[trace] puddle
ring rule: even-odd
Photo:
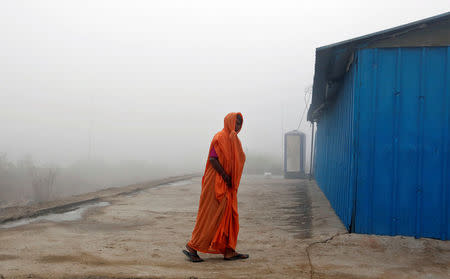
[[[15,221],[8,222],[4,224],[0,225],[0,229],[12,228],[37,222],[42,221],[60,222],[67,221],[73,221],[80,220],[83,214],[87,209],[95,207],[103,207],[111,204],[108,202],[97,202],[99,203],[88,204],[79,207],[71,211],[55,214],[49,214],[40,216],[33,218],[25,218]]]

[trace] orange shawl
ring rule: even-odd
[[[224,128],[214,136],[209,151],[214,147],[219,159],[220,163],[224,169],[232,177],[232,188],[228,187],[222,178],[213,168],[208,159],[202,181],[202,189],[196,223],[189,246],[201,252],[208,253],[220,253],[224,254],[226,248],[235,249],[239,230],[239,226],[237,202],[237,193],[245,161],[245,155],[240,141],[235,130],[236,119],[238,114],[242,116],[240,113],[229,113],[224,120]]]

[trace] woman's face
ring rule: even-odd
[[[241,129],[243,120],[242,121],[242,117],[238,114],[236,118],[236,120],[235,131],[237,132]]]

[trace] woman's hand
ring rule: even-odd
[[[229,188],[233,187],[232,186],[232,181],[231,176],[226,173],[222,166],[217,158],[213,157],[209,157],[209,160],[211,164],[218,174],[220,174],[220,175]]]
[[[231,180],[231,176],[230,176],[224,172],[223,172],[221,176],[222,176],[223,179],[229,188],[233,187],[232,186]]]

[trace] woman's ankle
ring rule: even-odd
[[[235,255],[235,250],[230,248],[226,248],[224,255],[225,258],[231,257]]]
[[[192,253],[196,254],[197,252],[198,251],[194,249],[187,244],[185,245],[187,246],[185,246],[190,253]]]

